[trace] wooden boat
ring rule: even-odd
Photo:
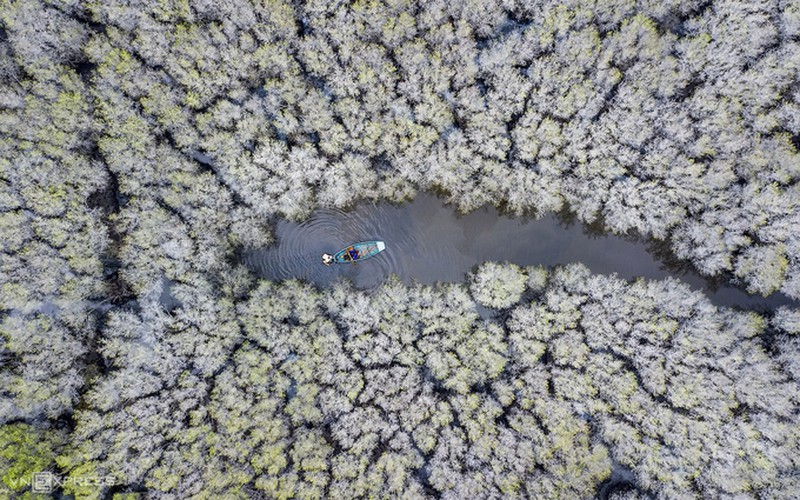
[[[359,242],[342,249],[334,255],[334,262],[339,263],[349,263],[356,262],[367,259],[379,253],[385,249],[385,245],[383,241],[367,241],[365,242]],[[355,250],[355,256],[351,258],[351,251]]]

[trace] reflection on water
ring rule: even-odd
[[[540,220],[518,219],[500,215],[491,206],[462,217],[434,196],[421,194],[413,202],[402,205],[361,203],[351,211],[320,210],[312,214],[310,219],[301,223],[282,221],[276,226],[277,244],[271,247],[244,252],[244,263],[262,277],[272,280],[301,279],[324,287],[340,276],[347,276],[358,288],[375,289],[393,272],[409,284],[414,280],[423,283],[463,281],[466,274],[476,265],[487,260],[508,261],[521,265],[552,265],[581,262],[597,274],[615,274],[626,279],[641,277],[655,279],[673,276],[706,293],[714,304],[752,308],[773,308],[782,304],[797,304],[781,294],[774,294],[768,298],[754,297],[734,286],[718,286],[696,273],[688,266],[668,266],[649,252],[647,243],[610,235],[593,234],[580,224],[565,224],[552,214]],[[364,240],[384,240],[388,248],[379,255],[356,265],[341,264],[327,267],[320,262],[322,253],[332,253],[349,244]]]

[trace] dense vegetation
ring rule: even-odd
[[[408,288],[394,281],[370,296],[341,284],[329,290],[256,281],[235,259],[240,249],[271,243],[270,222],[279,217],[302,219],[318,206],[347,206],[360,199],[407,200],[420,190],[438,191],[465,212],[488,203],[527,216],[565,209],[607,230],[667,240],[675,254],[709,275],[734,276],[753,293],[800,296],[800,6],[789,0],[602,1],[385,1],[325,2],[0,0],[0,436],[0,488],[26,495],[31,474],[45,468],[77,477],[111,477],[115,486],[65,484],[77,497],[147,491],[150,496],[445,496],[590,496],[612,475],[633,474],[632,494],[789,497],[798,490],[799,312],[787,308],[764,315],[717,309],[676,281],[627,283],[573,266],[551,271],[488,263],[471,275],[469,284]],[[168,311],[160,300],[167,279],[176,305]],[[497,310],[490,320],[477,317],[476,304]]]
[[[157,290],[141,299],[139,310],[112,310],[103,328],[100,354],[109,364],[83,396],[70,442],[55,449],[60,470],[75,475],[112,475],[116,484],[153,494],[286,498],[440,495],[447,498],[491,497],[570,498],[591,496],[614,469],[632,471],[637,483],[623,485],[669,498],[747,493],[789,499],[798,489],[800,372],[796,354],[800,314],[783,308],[774,317],[774,331],[758,314],[716,309],[704,296],[673,280],[628,283],[612,277],[592,275],[580,264],[548,271],[487,263],[505,268],[491,288],[499,290],[508,284],[519,301],[481,320],[465,284],[407,287],[393,280],[371,295],[341,284],[323,292],[297,282],[255,284],[244,298],[232,287],[219,299],[187,286],[175,286],[174,293],[185,304],[169,313],[161,310]],[[20,448],[40,462],[52,457],[27,451],[29,447],[45,447],[39,439]],[[19,439],[17,426],[3,440]]]

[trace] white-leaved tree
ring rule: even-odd
[[[475,300],[484,306],[499,309],[505,308],[519,301],[522,294],[525,290],[528,278],[523,269],[514,264],[506,263],[487,262],[481,265],[470,278],[470,290]]]

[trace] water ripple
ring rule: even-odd
[[[347,277],[360,289],[375,290],[393,273],[406,282],[417,281],[423,283],[462,281],[477,264],[489,260],[514,262],[519,265],[552,265],[581,262],[596,273],[615,273],[625,279],[640,277],[655,279],[673,276],[705,292],[714,304],[770,308],[795,302],[780,294],[774,294],[766,299],[752,296],[733,286],[713,287],[710,282],[687,267],[672,269],[648,252],[648,244],[610,235],[599,236],[588,232],[579,224],[568,226],[551,216],[538,220],[516,219],[499,215],[493,208],[485,208],[462,217],[434,196],[420,194],[415,201],[400,206],[387,203],[361,203],[351,210],[324,209],[314,212],[310,218],[302,222],[280,221],[276,229],[277,244],[267,248],[251,250],[242,255],[244,263],[262,277],[272,280],[301,279],[324,287],[339,277]],[[335,252],[353,242],[382,239],[386,244],[386,251],[357,265],[341,264],[328,267],[321,263],[321,254]]]

